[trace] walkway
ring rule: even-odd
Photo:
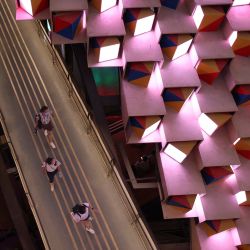
[[[53,64],[48,49],[38,36],[35,24],[29,21],[15,22],[14,1],[2,0],[0,4],[0,108],[4,116],[7,127],[33,200],[50,248],[55,250],[88,249],[124,249],[128,250],[135,249],[145,249],[143,242],[139,236],[116,188],[105,172],[105,164],[92,137],[88,135],[75,105],[68,96],[66,86],[63,78]],[[43,134],[39,132],[37,136],[33,134],[33,116],[42,104],[47,104],[54,112],[55,134],[57,149],[52,151],[47,143]],[[97,235],[91,235],[85,232],[83,226],[73,223],[69,213],[73,205],[77,202],[86,200],[99,210],[94,216],[93,225]],[[42,173],[40,167],[42,161],[48,156],[54,156],[62,162],[64,178],[56,180],[54,194],[50,191],[48,180]]]

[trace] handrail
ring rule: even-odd
[[[56,62],[56,64],[63,72],[66,78],[66,84],[68,88],[69,92],[69,96],[72,97],[79,111],[84,123],[86,124],[86,118],[87,120],[87,125],[89,125],[88,132],[91,128],[91,130],[95,134],[91,133],[92,137],[94,135],[98,142],[97,146],[101,145],[102,153],[100,152],[103,157],[107,158],[105,162],[108,167],[107,175],[113,177],[112,179],[123,199],[124,204],[127,208],[133,220],[131,224],[136,225],[137,231],[146,249],[157,249],[157,247],[149,232],[148,231],[144,222],[139,214],[137,209],[127,189],[124,184],[117,168],[115,164],[112,156],[104,142],[104,141],[92,117],[91,112],[87,109],[85,104],[79,95],[71,78],[57,50],[56,50],[44,28],[39,20],[36,21],[38,28],[38,34],[40,35],[42,34],[45,42],[48,46],[53,58],[53,62]],[[128,203],[129,207],[125,205]],[[58,66],[57,62],[60,64]]]
[[[36,222],[42,239],[45,249],[47,250],[51,249],[48,242],[46,235],[40,220],[37,212],[31,195],[27,184],[23,173],[19,163],[18,158],[14,149],[10,136],[6,126],[4,117],[0,109],[0,122],[3,129],[6,140],[11,152],[11,154],[15,163],[23,188],[29,204]]]

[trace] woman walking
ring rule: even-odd
[[[84,226],[86,231],[92,234],[95,234],[95,232],[92,227],[91,225],[92,217],[90,216],[89,209],[95,210],[94,209],[89,203],[85,202],[84,203],[78,204],[75,205],[72,209],[71,215],[73,219],[76,223],[82,222]]]
[[[52,193],[54,190],[54,178],[57,173],[59,173],[59,177],[62,178],[61,165],[61,164],[57,159],[50,157],[49,157],[43,162],[42,166],[42,170],[45,175],[46,173],[49,179],[50,186]]]
[[[43,129],[44,131],[44,135],[46,136],[51,147],[54,149],[56,148],[54,141],[54,137],[52,131],[53,130],[52,117],[53,112],[46,106],[42,106],[39,113],[35,116],[35,131],[37,131],[37,129]]]

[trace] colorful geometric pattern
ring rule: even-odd
[[[248,106],[250,103],[250,85],[238,85],[232,90],[232,94],[236,104],[238,105],[236,106]]]
[[[161,117],[157,116],[138,116],[134,117],[130,117],[129,119],[129,122],[131,126],[132,129],[137,136],[137,137],[141,138],[146,136],[153,132],[157,129],[159,124],[161,120]]]
[[[210,118],[210,120],[211,120],[216,124],[218,128],[225,124],[227,121],[231,119],[232,115],[229,113],[206,113],[206,116]]]
[[[46,9],[49,8],[49,0],[19,0],[20,7],[32,16],[33,16]]]
[[[92,0],[91,2],[94,7],[100,12],[102,12],[111,8],[115,6],[117,1],[115,0]]]
[[[197,66],[196,64],[196,69],[200,79],[207,83],[211,85],[214,81],[219,75],[222,70],[228,61],[227,59],[207,59],[205,60],[201,60]]]
[[[250,244],[243,244],[245,245],[241,245],[237,246],[237,249],[240,250],[250,250]]]
[[[165,88],[162,95],[164,102],[166,106],[170,107],[178,112],[182,107],[185,102],[191,94],[193,92],[194,88],[188,87],[184,87],[182,88]]]
[[[176,9],[180,1],[181,0],[161,0],[162,7],[163,6],[173,9]]]
[[[83,12],[81,11],[76,11],[72,12],[59,12],[54,14],[53,17],[53,31],[58,34],[71,40],[73,40],[76,35],[80,33],[83,28],[82,20]]]
[[[91,45],[94,51],[94,54],[98,57],[99,61],[103,61],[112,60],[118,58],[119,50],[120,46],[120,42],[118,38],[116,37],[99,37],[95,38],[92,38],[92,40]],[[101,59],[101,50],[103,49],[108,49],[108,51],[105,56]]]
[[[230,219],[225,219],[227,220],[208,220],[200,224],[202,229],[206,232],[208,236],[212,236],[213,235],[229,229],[236,227],[234,220]]]
[[[194,204],[196,197],[196,195],[177,195],[175,196],[169,196],[166,201],[166,204],[173,206],[175,206],[179,208],[183,208],[187,210],[191,210]]]
[[[240,139],[235,145],[235,150],[236,148],[237,153],[250,160],[250,138],[240,138]]]
[[[220,25],[224,19],[225,18],[225,14],[223,8],[219,6],[203,6],[201,7],[204,15],[202,20],[198,28],[199,33],[200,32],[204,32],[215,31],[219,29]]]
[[[233,174],[233,171],[230,166],[220,166],[216,167],[206,167],[201,170],[201,174],[202,176],[204,181],[207,185],[223,178],[229,175]]]
[[[250,32],[237,32],[237,37],[233,43],[234,44],[231,44],[233,50],[236,55],[245,56],[250,56]]]
[[[147,87],[149,82],[154,65],[154,62],[132,62],[127,64],[126,77],[127,80],[131,83],[139,86],[146,87]]]
[[[155,14],[151,9],[147,8],[137,8],[135,9],[127,9],[124,15],[124,21],[127,25],[128,29],[130,30],[132,34],[135,34],[137,24],[138,20],[150,17],[150,16],[154,16]],[[153,23],[154,20],[152,18],[150,26],[146,25],[150,28],[147,30],[143,31],[143,33],[146,32],[151,31]]]
[[[180,34],[182,35],[168,35],[164,34],[163,36],[162,34],[160,41],[160,45],[164,54],[170,59],[174,59],[183,55],[187,53],[190,46],[192,42],[193,37],[190,35]],[[178,54],[177,56],[175,55]]]

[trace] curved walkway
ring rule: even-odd
[[[45,45],[38,36],[35,24],[27,21],[15,22],[14,4],[8,0],[1,0],[0,5],[0,108],[4,116],[8,130],[32,198],[47,239],[50,249],[58,250],[85,249],[124,249],[128,250],[135,249],[145,249],[143,242],[139,236],[114,185],[105,172],[105,164],[93,138],[87,134],[87,130],[81,119],[76,107],[72,100],[68,97],[65,83],[52,61],[51,55]],[[33,125],[34,115],[42,104],[47,104],[54,112],[55,137],[57,149],[51,150],[43,134],[39,131],[37,137],[33,132]],[[99,210],[94,216],[93,226],[96,231],[95,235],[88,234],[81,225],[73,223],[69,213],[74,203],[85,200],[89,202]],[[54,156],[61,161],[63,165],[62,170],[64,175],[63,179],[56,179],[55,190],[52,194],[50,190],[47,178],[41,172],[41,162],[48,156]]]

